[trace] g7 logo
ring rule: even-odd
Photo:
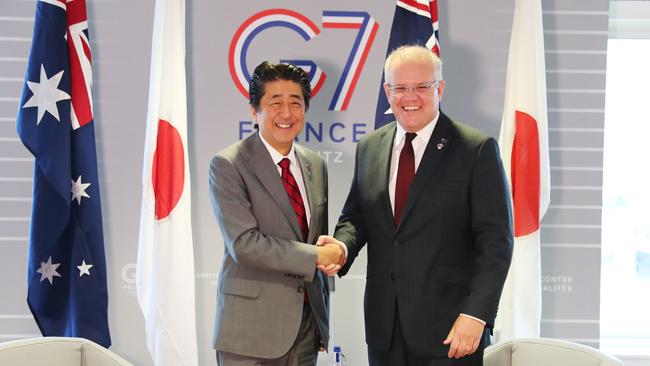
[[[299,13],[286,9],[269,9],[257,13],[245,20],[234,34],[229,47],[228,62],[231,77],[240,93],[248,99],[248,86],[250,75],[246,63],[247,53],[251,42],[258,34],[266,29],[274,27],[285,27],[298,33],[306,42],[320,34],[320,29],[310,19]],[[336,11],[323,11],[322,20],[322,27],[328,29],[358,29],[357,34],[348,58],[328,109],[334,111],[346,111],[373,43],[379,27],[378,23],[366,12]],[[312,88],[312,96],[316,96],[326,81],[326,74],[311,60],[298,60],[286,59],[279,62],[294,64],[303,68],[308,74]]]

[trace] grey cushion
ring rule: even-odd
[[[607,366],[623,366],[622,362],[614,357],[606,354],[598,349],[575,343],[561,340],[544,338],[524,338],[498,343],[487,347],[484,354],[484,366]]]
[[[0,365],[7,366],[28,366],[37,365],[60,366],[131,366],[133,365],[111,351],[97,344],[86,339],[65,337],[40,337],[0,343]]]

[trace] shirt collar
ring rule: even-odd
[[[293,163],[296,163],[295,152],[294,144],[293,143],[289,152],[285,157],[280,153],[265,140],[261,132],[258,132],[258,135],[271,156],[273,162],[277,165],[282,159],[287,158]]]
[[[440,115],[440,110],[434,119],[419,131],[416,131],[417,136],[415,137],[414,141],[419,140],[423,141],[426,146],[434,130]],[[404,138],[406,132],[399,123],[396,123],[396,131],[395,138],[393,146],[397,146]]]

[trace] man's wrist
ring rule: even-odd
[[[486,322],[481,319],[467,314],[461,313],[460,312],[460,316],[462,316],[475,320],[479,322],[485,326],[486,324]]]
[[[348,249],[346,244],[339,240],[336,240],[337,244],[342,247],[346,259],[348,256]]]

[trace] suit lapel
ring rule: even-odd
[[[317,226],[320,216],[317,207],[319,203],[316,198],[319,187],[314,180],[312,171],[313,167],[313,163],[304,153],[301,146],[294,145],[295,151],[302,174],[303,180],[305,186],[306,194],[307,195],[305,205],[309,205],[310,211],[309,231],[308,234],[307,243],[315,243],[315,232],[311,229]]]
[[[369,154],[377,159],[378,174],[379,174],[377,182],[380,183],[376,186],[382,190],[380,194],[382,205],[380,209],[384,212],[384,216],[387,222],[385,224],[391,227],[394,225],[393,212],[392,207],[390,202],[389,187],[390,168],[394,141],[396,132],[396,124],[394,121],[391,127],[385,130],[379,141],[375,146],[377,150],[374,154]]]
[[[451,120],[440,111],[440,116],[428,143],[409,191],[405,207],[403,212],[400,223],[396,231],[401,227],[401,223],[406,222],[409,214],[412,210],[419,195],[433,175],[437,166],[438,166],[446,152],[450,149],[454,137]]]
[[[252,171],[257,177],[262,185],[279,207],[291,225],[298,238],[301,238],[302,236],[295,212],[292,207],[276,166],[273,162],[269,153],[257,134],[250,137],[248,146],[250,155],[249,156],[248,163]]]

